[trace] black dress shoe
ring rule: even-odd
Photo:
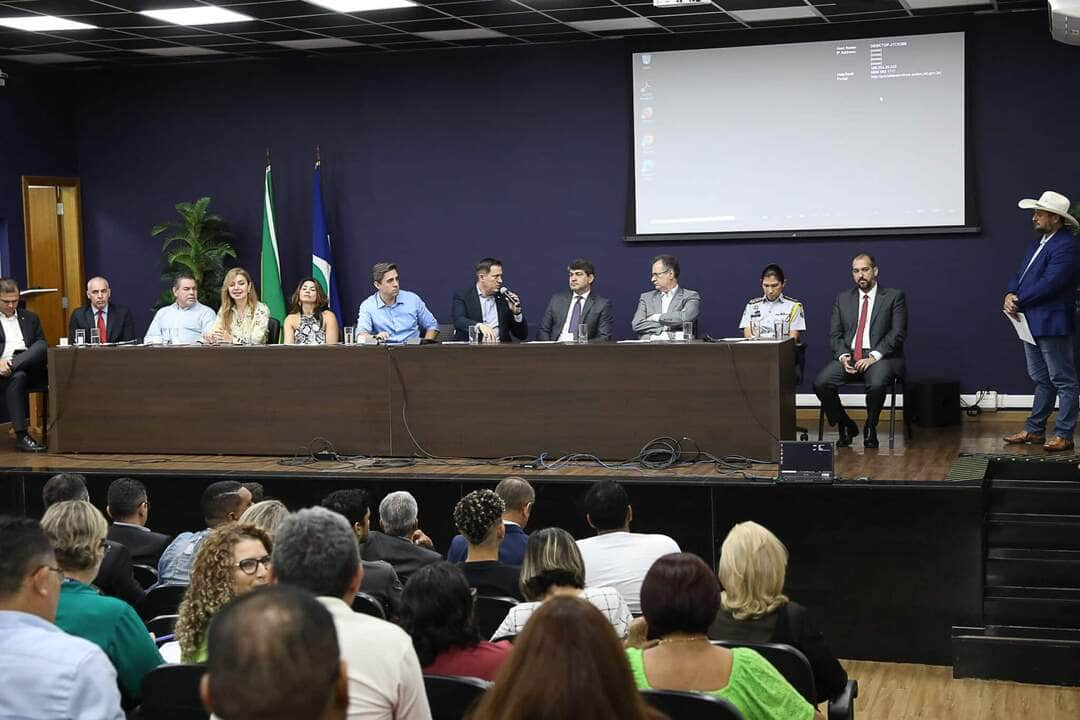
[[[840,420],[839,427],[839,437],[836,443],[836,447],[846,447],[852,444],[854,437],[858,435],[859,431],[858,427],[854,422],[849,419]]]
[[[864,438],[863,440],[864,448],[879,448],[879,443],[875,427],[867,426],[864,430]]]
[[[33,438],[28,435],[24,435],[17,438],[15,444],[15,449],[20,451],[29,452],[44,452],[46,447],[37,443]]]

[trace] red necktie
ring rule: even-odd
[[[105,343],[107,340],[106,325],[103,311],[98,311],[97,326],[99,332],[100,342]]]
[[[853,364],[863,358],[863,349],[862,342],[868,314],[868,295],[864,295],[857,330],[855,335],[854,350],[853,356],[854,356]]]

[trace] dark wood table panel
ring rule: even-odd
[[[381,353],[356,352],[340,346],[292,348],[280,346],[225,348],[193,347],[50,348],[50,450],[64,452],[115,452],[256,454],[291,455],[319,436],[332,442],[340,453],[389,453],[386,359]]]

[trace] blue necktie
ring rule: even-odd
[[[576,335],[581,318],[582,301],[582,297],[578,295],[571,313],[570,322],[568,330],[571,335]]]

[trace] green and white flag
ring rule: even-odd
[[[260,292],[262,301],[268,306],[271,316],[280,321],[284,320],[286,313],[285,299],[282,289],[279,251],[278,247],[270,157],[268,152],[265,170],[263,226],[262,235]]]

